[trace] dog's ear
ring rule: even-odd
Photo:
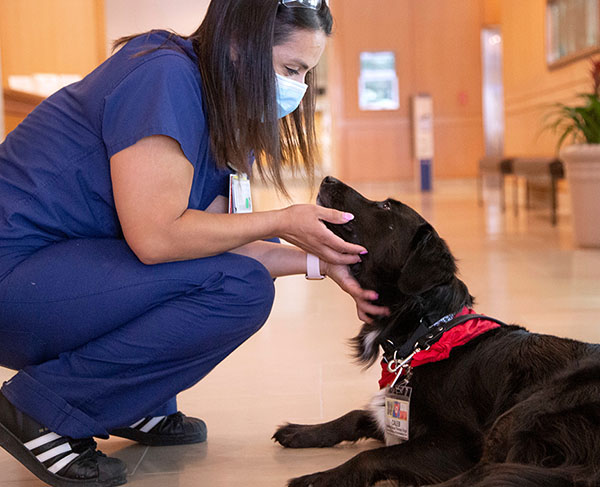
[[[400,275],[398,282],[398,287],[403,294],[412,295],[418,295],[452,278],[456,271],[456,265],[453,257],[445,243],[429,223],[423,223],[417,230],[412,240],[407,258]]]

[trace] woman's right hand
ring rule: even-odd
[[[300,204],[291,206],[281,210],[281,226],[282,230],[278,236],[302,249],[307,252],[315,255],[325,262],[348,265],[360,262],[360,254],[366,254],[368,250],[361,246],[347,242],[337,236],[324,225],[323,220],[333,224],[344,224],[353,219],[353,215],[333,209],[311,204]]]

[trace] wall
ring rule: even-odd
[[[105,58],[104,42],[103,0],[54,0],[50,1],[30,0],[1,0],[0,5],[0,46],[2,50],[2,83],[6,88],[8,75],[27,75],[46,72],[85,75]]]
[[[2,85],[8,87],[8,75],[28,75],[44,72],[86,75],[109,56],[111,41],[122,36],[157,28],[169,28],[184,34],[190,33],[200,24],[210,0],[0,0],[0,38]],[[25,106],[21,102],[19,111],[6,112],[5,123],[7,132],[13,129],[27,113],[21,109]]]
[[[0,21],[1,79],[4,90],[8,85],[8,75],[31,75],[35,73],[53,73],[85,75],[105,59],[105,48],[103,0],[0,0]],[[27,103],[22,103],[17,93],[18,100],[9,99],[3,110],[6,133],[11,131],[36,104],[32,101],[35,97],[27,98]]]
[[[14,74],[30,74],[38,72],[71,73],[85,75],[106,58],[112,41],[122,36],[157,28],[170,28],[183,34],[189,34],[199,25],[205,14],[210,0],[13,0],[0,0],[0,45],[2,49],[2,84],[7,87],[7,76]]]
[[[343,178],[355,181],[367,180],[412,179],[415,173],[411,147],[410,96],[422,92],[428,92],[433,96],[435,116],[435,147],[434,176],[440,178],[471,177],[477,174],[477,162],[484,152],[482,123],[480,29],[484,22],[485,9],[482,0],[445,1],[433,0],[377,0],[375,8],[366,8],[363,0],[336,0],[331,3],[336,25],[331,44],[329,86],[332,107],[335,171]],[[396,55],[401,103],[400,110],[383,112],[361,112],[358,107],[359,52],[371,50],[394,50]],[[489,17],[496,15],[491,8]]]
[[[112,42],[120,37],[159,28],[170,29],[183,35],[191,34],[200,24],[207,10],[209,0],[105,0],[107,50],[109,54]]]
[[[501,0],[501,11],[504,51],[504,84],[506,117],[505,150],[508,155],[551,155],[555,153],[557,137],[549,132],[543,130],[544,118],[549,112],[553,103],[559,101],[566,102],[573,101],[576,93],[589,90],[589,60],[579,61],[551,70],[545,64],[545,0]]]
[[[336,23],[334,36],[330,42],[328,80],[333,122],[334,171],[343,178],[354,180],[414,179],[414,164],[411,151],[410,96],[419,92],[430,92],[434,97],[436,154],[433,173],[439,178],[476,176],[477,160],[482,154],[480,27],[486,24],[501,24],[503,35],[506,114],[505,153],[513,155],[545,155],[554,153],[557,137],[542,130],[543,118],[554,101],[573,101],[574,94],[588,89],[589,61],[583,60],[550,71],[545,64],[545,0],[443,0],[376,0],[376,8],[366,8],[364,0],[331,0]],[[107,42],[124,35],[156,28],[171,28],[183,34],[193,32],[204,16],[209,0],[50,0],[0,0],[0,39],[2,83],[6,87],[7,75],[46,72],[86,74],[106,57]],[[395,50],[400,86],[401,108],[391,112],[361,112],[358,108],[359,55],[362,50]]]
[[[483,25],[499,25],[501,22],[501,6],[502,0],[483,0]]]

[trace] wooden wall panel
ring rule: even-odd
[[[7,76],[14,74],[27,75],[38,72],[64,73],[85,75],[105,59],[103,0],[0,0],[0,44],[2,51],[2,84],[7,87]]]
[[[333,0],[332,7],[335,23],[334,35],[330,43],[328,88],[331,99],[333,128],[332,133],[333,156],[335,172],[344,179],[363,180],[401,179],[412,178],[413,163],[410,157],[410,108],[408,94],[412,91],[413,77],[413,50],[405,47],[412,44],[413,29],[411,25],[411,16],[406,14],[412,9],[410,0],[385,0],[376,8],[366,8],[364,3],[356,0]],[[400,109],[393,111],[370,112],[360,111],[358,104],[358,83],[360,71],[360,51],[393,50],[396,55],[396,65],[399,79]]]
[[[332,42],[339,47],[337,56],[329,60],[330,64],[340,63],[343,70],[343,85],[344,104],[340,112],[343,117],[369,119],[374,121],[402,116],[408,116],[409,108],[406,102],[406,96],[412,83],[412,51],[409,47],[413,41],[413,27],[411,23],[411,16],[407,14],[411,9],[409,0],[382,0],[376,9],[364,7],[364,2],[359,0],[338,0],[333,2],[332,9],[335,21],[335,30]],[[396,65],[400,81],[401,106],[399,112],[361,112],[358,106],[358,82],[360,71],[360,52],[365,51],[381,51],[392,50],[396,55]]]
[[[434,163],[434,176],[451,178],[476,175],[477,161],[483,154],[480,35],[484,12],[482,0],[464,0],[460,2],[433,0],[379,0],[367,8],[362,0],[334,0],[331,6],[337,26],[331,44],[329,86],[333,113],[334,168],[341,177],[356,180],[411,179],[415,177],[415,163],[412,157],[410,115],[410,96],[423,92],[429,92],[434,98],[436,155]],[[359,111],[358,104],[359,55],[361,51],[390,50],[395,52],[399,79],[400,109],[395,111],[369,112]]]
[[[423,33],[415,39],[415,91],[424,91],[433,95],[435,143],[434,176],[445,178],[476,176],[478,161],[484,153],[484,143],[482,113],[482,72],[480,39],[483,20],[482,5],[479,0],[464,0],[458,2],[431,0],[422,0],[415,5],[413,22]]]
[[[410,147],[411,143],[407,119],[399,119],[375,124],[369,121],[351,121],[344,127],[343,134],[345,153],[351,158],[352,164],[348,164],[344,169],[343,178],[353,181],[375,181],[384,180],[392,177],[382,177],[382,175],[393,175],[393,179],[410,179],[413,175],[411,164],[402,164],[403,161],[410,161]]]
[[[502,0],[484,0],[483,5],[483,25],[499,25],[501,22],[501,4]]]
[[[457,118],[439,119],[435,125],[435,140],[436,148],[434,164],[435,173],[436,177],[449,179],[456,178],[468,178],[475,177],[478,172],[478,161],[485,152],[482,127],[481,117],[461,117]]]
[[[590,90],[589,67],[589,60],[582,60],[551,70],[547,66],[545,60],[545,0],[502,0],[501,9],[503,40],[505,108],[506,125],[505,130],[505,152],[509,154],[534,156],[539,155],[551,155],[555,153],[557,137],[543,130],[544,118],[549,112],[553,103],[558,101],[567,102],[573,101],[576,93]]]

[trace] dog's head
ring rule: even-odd
[[[364,289],[376,290],[380,297],[377,303],[391,308],[393,318],[395,309],[413,309],[417,303],[422,302],[424,294],[435,294],[435,288],[453,282],[457,270],[454,258],[445,242],[428,222],[415,211],[406,205],[393,199],[378,201],[369,200],[353,189],[335,178],[326,177],[321,184],[317,200],[318,204],[353,214],[355,218],[344,225],[326,224],[331,231],[346,241],[362,245],[368,250],[368,254],[361,256],[362,262],[351,266],[352,273]],[[365,326],[356,340],[359,358],[367,362],[372,360],[378,349],[377,345],[388,339],[397,339],[413,330],[398,329],[399,325],[380,318],[372,325]]]
[[[318,204],[353,214],[355,218],[347,224],[339,225],[326,223],[329,229],[346,241],[362,245],[368,250],[368,254],[362,257],[362,262],[352,267],[353,273],[363,288],[377,291],[383,298],[383,304],[390,305],[403,295],[415,296],[423,293],[440,284],[453,278],[456,271],[455,261],[446,244],[428,222],[415,211],[406,205],[393,199],[378,201],[369,200],[353,189],[335,178],[326,177],[321,184],[317,200]]]

